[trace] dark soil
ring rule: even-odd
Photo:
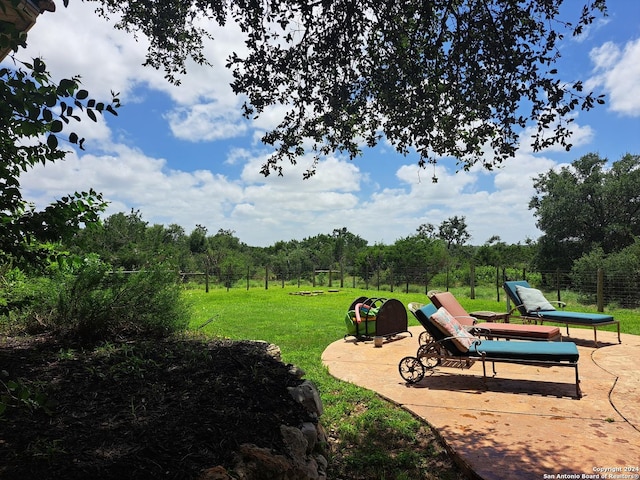
[[[6,404],[6,410],[0,414],[0,479],[78,479],[194,479],[205,469],[219,465],[232,467],[234,453],[242,443],[248,443],[282,452],[280,424],[299,426],[306,421],[313,421],[309,413],[289,395],[287,388],[302,381],[286,366],[266,354],[266,344],[252,342],[204,341],[193,339],[130,340],[84,348],[43,336],[0,339],[0,410]]]

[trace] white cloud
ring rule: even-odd
[[[189,108],[182,108],[176,109],[164,115],[165,119],[169,122],[170,128],[176,138],[197,142],[202,141],[211,141],[237,137],[246,133],[248,129],[248,124],[237,117],[238,108],[231,110],[225,110],[216,102],[211,103],[195,105]]]
[[[232,72],[225,67],[228,58],[232,52],[242,52],[246,50],[244,43],[244,36],[235,23],[230,22],[222,28],[212,22],[208,22],[208,26],[203,25],[213,36],[214,40],[205,39],[203,53],[211,65],[198,65],[190,59],[186,62],[187,75],[180,77],[180,86],[170,85],[164,78],[155,80],[150,86],[156,89],[166,92],[177,104],[185,106],[192,106],[204,103],[215,102],[222,110],[237,110],[237,118],[241,117],[238,106],[242,103],[243,98],[233,93],[230,85],[233,80]]]
[[[576,36],[570,36],[571,40],[577,43],[584,43],[593,36],[594,33],[606,27],[611,21],[610,17],[600,17],[595,19],[595,21],[589,25],[584,26],[583,30],[581,34]]]
[[[208,28],[216,41],[206,40],[204,53],[212,66],[197,65],[191,60],[187,61],[188,74],[180,78],[180,86],[170,84],[164,77],[164,71],[142,66],[149,43],[143,35],[135,35],[113,28],[117,18],[107,21],[95,14],[93,2],[71,2],[67,8],[60,6],[55,13],[44,13],[29,34],[28,49],[20,51],[18,57],[29,59],[35,56],[42,56],[54,78],[79,74],[83,85],[93,95],[100,98],[108,98],[111,91],[119,93],[123,102],[137,101],[135,88],[143,85],[168,94],[177,105],[195,107],[201,102],[206,106],[212,103],[226,112],[234,111],[236,121],[241,118],[238,107],[242,100],[231,92],[232,73],[224,67],[228,57],[233,51],[244,52],[243,35],[233,21],[222,28],[212,22]]]
[[[588,125],[581,125],[577,122],[578,114],[574,114],[570,117],[567,117],[567,119],[573,118],[573,122],[569,124],[565,125],[571,133],[568,142],[575,148],[590,144],[593,140],[595,133],[592,127]],[[537,126],[528,126],[520,135],[520,145],[519,154],[529,154],[533,153],[533,137],[537,132]],[[557,152],[561,152],[565,151],[565,147],[558,143],[544,149],[544,153]],[[553,135],[553,130],[557,124],[552,124],[543,133],[543,137],[547,138]]]
[[[162,73],[149,68],[141,68],[148,43],[143,38],[136,42],[132,35],[113,29],[113,22],[106,21],[93,12],[94,6],[91,2],[73,2],[66,9],[61,6],[53,13],[45,13],[39,18],[36,26],[28,34],[28,49],[18,51],[17,57],[29,59],[41,55],[54,79],[80,74],[83,86],[96,98],[109,99],[111,90],[121,94],[123,99],[128,99],[136,85],[145,82],[156,82],[163,79]]]
[[[227,158],[223,166],[191,167],[189,156],[169,151],[151,154],[134,145],[136,140],[158,134],[159,129],[137,125],[123,132],[131,146],[122,145],[109,130],[109,117],[96,123],[83,120],[75,130],[99,151],[73,152],[67,161],[35,168],[21,177],[26,197],[42,205],[69,193],[94,188],[112,202],[108,214],[138,209],[149,223],[180,223],[188,232],[198,224],[206,225],[212,233],[221,228],[233,230],[244,243],[266,246],[278,241],[326,233],[343,226],[371,242],[389,242],[414,233],[421,223],[439,224],[454,215],[465,216],[474,244],[480,244],[496,234],[509,243],[539,236],[528,202],[534,193],[532,178],[558,165],[552,155],[565,159],[555,148],[534,155],[528,146],[531,131],[522,133],[523,150],[491,173],[478,166],[456,173],[455,160],[441,159],[436,168],[420,169],[395,153],[384,142],[353,162],[339,156],[322,159],[313,178],[302,181],[303,173],[313,165],[310,155],[298,159],[297,165],[285,165],[285,177],[263,177],[259,172],[269,153],[256,139],[280,122],[286,106],[271,107],[256,120],[243,120],[239,108],[243,100],[232,93],[229,84],[233,78],[224,65],[230,51],[243,51],[242,34],[231,22],[225,29],[213,28],[214,42],[206,44],[206,54],[214,63],[213,68],[191,65],[180,86],[168,85],[163,72],[142,67],[147,44],[117,30],[93,13],[93,3],[74,1],[68,7],[43,16],[29,35],[29,56],[43,54],[55,78],[79,73],[92,96],[109,98],[110,90],[121,91],[123,103],[150,101],[149,89],[165,93],[170,103],[164,112],[153,113],[169,123],[174,136],[211,148],[202,157]],[[620,47],[611,42],[591,52],[596,69],[592,85],[601,85],[610,95],[610,109],[636,117],[640,112],[640,39]],[[593,143],[594,129],[575,118],[572,141],[576,148]],[[170,148],[171,137],[157,143]],[[599,138],[606,137],[606,131],[599,130]],[[439,183],[430,182],[435,172]],[[223,144],[219,139],[235,139]],[[125,107],[119,115],[127,116]]]
[[[229,165],[235,165],[245,161],[251,158],[251,153],[248,149],[239,147],[233,147],[227,156],[225,163]]]
[[[590,52],[591,59],[595,66],[596,75],[589,81],[587,87],[591,89],[600,86],[608,93],[609,109],[615,112],[632,117],[640,116],[640,38],[627,42],[622,50],[616,43],[608,42]]]
[[[437,227],[443,221],[454,216],[464,216],[474,244],[481,244],[494,235],[499,235],[503,241],[514,243],[529,238],[537,238],[540,232],[534,226],[533,213],[528,210],[528,202],[533,194],[532,177],[554,166],[553,161],[520,154],[492,173],[487,172],[476,166],[468,172],[455,172],[455,166],[439,163],[434,172],[431,167],[422,171],[415,165],[403,165],[398,170],[397,176],[404,184],[404,188],[386,189],[373,193],[368,200],[361,202],[358,212],[364,218],[377,219],[361,229],[364,238],[390,243],[399,238],[414,234],[420,224],[430,223]],[[478,186],[482,176],[489,184],[484,187]],[[438,183],[431,183],[433,173],[438,177]]]
[[[444,163],[436,167],[437,183],[431,183],[431,173],[414,165],[399,165],[396,176],[400,184],[394,188],[382,188],[365,183],[369,175],[367,162],[355,163],[331,157],[318,165],[318,175],[302,181],[303,162],[291,167],[283,178],[273,175],[266,178],[256,173],[265,156],[252,157],[247,150],[235,154],[247,161],[242,176],[236,180],[205,170],[187,172],[168,168],[166,160],[147,156],[138,150],[115,144],[109,156],[71,154],[67,161],[35,168],[21,177],[26,197],[40,205],[76,190],[97,189],[112,203],[107,214],[138,209],[149,223],[177,223],[189,231],[197,224],[203,224],[213,232],[223,228],[235,231],[237,236],[250,245],[268,246],[279,240],[299,239],[344,226],[371,242],[391,243],[397,239],[414,233],[420,224],[429,223],[436,225],[455,215],[465,216],[474,244],[482,243],[497,234],[506,242],[516,242],[528,237],[537,237],[532,214],[526,207],[533,192],[532,177],[552,167],[554,162],[528,155],[519,156],[494,173],[480,170],[456,173]],[[481,178],[490,184],[486,187],[477,187]]]
[[[40,208],[53,199],[72,192],[92,188],[103,193],[105,199],[114,203],[108,212],[127,211],[132,208],[141,210],[145,219],[154,222],[158,219],[169,219],[166,223],[176,223],[192,228],[198,223],[222,220],[235,203],[242,200],[242,189],[234,182],[222,176],[203,170],[188,172],[166,169],[166,160],[150,158],[136,150],[117,145],[112,156],[85,155],[80,157],[72,153],[66,161],[36,167],[21,176],[21,183],[26,198],[36,202]]]
[[[613,42],[607,42],[600,46],[591,50],[589,55],[594,65],[594,70],[612,69],[619,60],[621,52],[618,46]]]
[[[144,219],[152,223],[177,223],[189,230],[197,224],[205,224],[212,231],[222,228],[229,228],[237,232],[241,239],[250,244],[267,245],[279,239],[299,238],[331,230],[339,224],[348,224],[342,214],[358,206],[358,197],[353,193],[359,189],[357,170],[352,164],[334,159],[327,160],[315,178],[305,181],[293,172],[284,177],[250,177],[248,182],[234,181],[206,170],[188,172],[169,169],[164,159],[150,158],[138,150],[115,144],[111,155],[105,156],[71,154],[66,161],[36,167],[21,176],[25,198],[43,207],[47,203],[68,193],[92,188],[103,193],[106,200],[112,202],[107,214],[136,209],[141,211]]]

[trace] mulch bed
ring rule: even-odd
[[[219,465],[230,467],[239,445],[248,443],[282,452],[280,424],[299,426],[304,422],[313,420],[303,407],[293,400],[286,388],[302,382],[285,365],[266,354],[266,344],[252,342],[204,341],[197,339],[134,339],[102,344],[96,347],[82,347],[45,336],[0,338],[0,395],[7,407],[0,417],[0,479],[160,479],[194,479],[205,469]]]

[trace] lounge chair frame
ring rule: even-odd
[[[503,288],[507,296],[507,300],[514,303],[515,307],[508,307],[510,316],[517,312],[523,321],[530,321],[542,325],[546,322],[563,324],[566,328],[567,336],[569,336],[569,325],[576,325],[593,328],[594,337],[594,343],[596,347],[600,347],[597,337],[597,328],[602,326],[615,325],[617,329],[618,344],[622,344],[621,339],[620,322],[616,320],[597,322],[589,322],[577,320],[572,320],[566,317],[560,318],[545,318],[544,314],[549,312],[542,311],[536,312],[528,312],[517,295],[515,285],[521,285],[525,287],[531,288],[529,284],[525,281],[509,281],[503,283]],[[562,308],[566,307],[566,302],[556,302],[550,301],[550,303],[557,303]],[[561,310],[565,315],[569,315],[574,312]]]
[[[497,374],[495,363],[505,363],[549,367],[555,366],[573,368],[575,373],[576,398],[581,398],[578,364],[578,360],[548,360],[513,358],[493,357],[481,350],[483,340],[478,340],[479,354],[471,351],[463,352],[458,349],[453,341],[454,337],[447,337],[426,317],[423,312],[417,312],[423,305],[411,302],[408,306],[409,310],[424,327],[432,340],[419,346],[415,357],[411,356],[404,357],[399,363],[399,372],[403,379],[410,384],[419,382],[424,378],[426,371],[432,369],[446,361],[457,362],[462,365],[470,366],[472,362],[481,361],[483,369],[483,380],[486,386],[487,382],[486,362],[491,362],[493,375]]]
[[[452,294],[433,290],[427,293],[428,297],[437,308],[444,306],[446,308],[455,302],[455,306],[460,314],[454,314],[452,309],[448,308],[449,312],[474,335],[488,339],[497,339],[535,341],[562,341],[562,335],[557,327],[514,324],[509,322],[504,323],[484,322],[477,322],[477,318],[467,312]],[[552,336],[548,330],[558,331]],[[445,297],[447,304],[443,303]]]

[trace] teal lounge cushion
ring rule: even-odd
[[[518,360],[541,361],[566,361],[577,362],[579,358],[579,353],[575,344],[571,342],[547,342],[525,341],[497,341],[484,340],[476,341],[470,348],[468,353],[472,356],[480,356],[484,353],[488,358],[494,358]]]
[[[422,314],[424,317],[424,319],[427,319],[437,311],[437,307],[435,305],[431,304],[427,304],[422,307],[419,310]]]
[[[564,322],[577,323],[588,325],[610,322],[614,320],[613,316],[609,315],[593,313],[574,312],[568,311],[557,311],[532,312],[530,313],[548,321]]]

